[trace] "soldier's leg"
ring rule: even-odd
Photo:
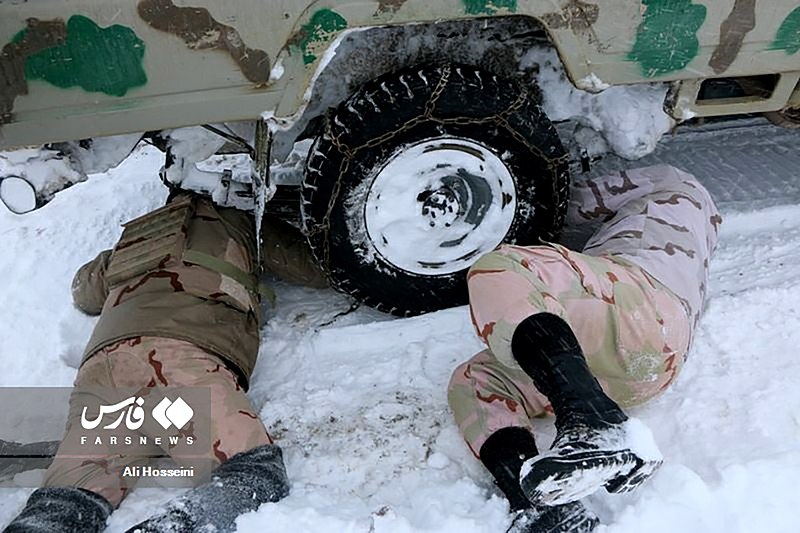
[[[584,254],[612,257],[616,263],[629,265],[627,272],[651,284],[639,283],[638,304],[631,298],[620,299],[615,306],[618,327],[616,352],[621,374],[590,366],[596,375],[614,381],[612,398],[624,406],[639,403],[665,389],[678,373],[687,355],[693,330],[700,316],[707,286],[709,259],[716,245],[721,217],[708,191],[690,174],[670,166],[656,166],[621,172],[588,181],[574,190],[570,219],[599,217],[605,220],[586,245]],[[619,491],[635,487],[646,473],[639,469],[610,483],[609,489]],[[546,467],[540,465],[540,475],[546,475]]]
[[[136,478],[123,476],[126,467],[144,464],[141,458],[121,454],[119,448],[109,445],[116,431],[84,430],[79,423],[86,396],[111,394],[100,399],[102,404],[113,405],[117,400],[112,391],[114,386],[109,363],[110,354],[119,351],[129,355],[130,341],[124,341],[99,351],[82,366],[77,375],[71,397],[65,435],[53,461],[45,473],[43,488],[36,490],[29,498],[24,509],[5,530],[11,533],[71,533],[75,531],[98,532],[104,529],[107,518],[135,483]],[[135,366],[127,369],[128,376],[133,380],[136,370]]]
[[[211,480],[201,484],[168,504],[164,512],[132,528],[131,531],[192,531],[210,528],[220,531],[232,530],[236,518],[243,513],[254,510],[263,503],[277,501],[288,495],[288,482],[280,448],[274,445],[258,415],[237,382],[235,374],[229,370],[223,361],[188,342],[166,339],[144,339],[147,361],[155,386],[204,388],[209,390],[211,403],[211,448],[199,464],[212,464]],[[179,456],[166,449],[177,463],[188,466],[197,464],[197,456]]]
[[[596,427],[620,426],[627,418],[611,397],[628,405],[639,403],[658,393],[675,374],[675,359],[681,360],[688,341],[685,314],[675,296],[634,265],[574,253],[560,247],[502,247],[477,262],[469,276],[471,307],[476,327],[495,355],[508,366],[524,369],[538,389],[552,400],[569,399],[553,403],[559,435],[555,445],[558,449],[574,432],[566,431],[576,425]],[[566,492],[562,485],[544,494],[540,488],[530,491],[529,497],[544,499],[549,503],[564,503],[589,493],[608,481],[612,489],[631,488],[645,478],[657,462],[647,464],[649,472],[639,466],[639,456],[629,450],[624,439],[617,438],[613,450],[595,449],[595,463],[584,461],[594,473],[603,470],[590,488],[576,484],[574,477],[564,476],[565,483],[577,492]],[[528,322],[547,316],[557,318],[565,327],[547,330],[532,343],[512,343],[520,328],[542,331]],[[549,360],[563,344],[576,356],[567,358],[557,357],[555,361],[569,361],[575,368],[555,368]],[[542,346],[548,347],[552,353],[536,358],[532,355]],[[631,474],[624,482],[611,483],[613,479]],[[558,457],[567,463],[576,457]],[[573,329],[579,336],[580,342],[574,339]],[[542,367],[548,372],[536,372]]]
[[[120,447],[111,445],[111,437],[121,435],[124,424],[115,430],[85,430],[80,426],[81,413],[86,402],[82,400],[88,395],[109,394],[100,404],[112,405],[120,399],[113,395],[117,385],[114,374],[124,374],[128,382],[142,386],[148,376],[136,362],[136,345],[139,341],[139,337],[118,342],[104,348],[87,360],[78,371],[71,396],[65,436],[52,464],[45,473],[44,486],[73,486],[93,491],[103,496],[116,507],[135,484],[136,479],[121,476],[127,466],[135,466],[143,463],[141,456],[131,457],[120,453]],[[81,442],[82,436],[86,442],[86,448],[81,448],[76,454],[75,443]]]
[[[27,500],[25,507],[3,531],[5,533],[73,533],[79,531],[83,533],[99,533],[105,529],[107,519],[113,510],[113,506],[101,496],[91,491],[72,487],[46,487],[35,490]]]
[[[598,523],[596,516],[578,502],[558,506],[546,507],[534,505],[523,492],[519,480],[520,471],[525,461],[537,455],[538,451],[532,432],[531,418],[545,414],[549,406],[546,398],[536,390],[530,378],[520,369],[507,366],[497,360],[489,350],[485,350],[461,365],[453,372],[448,391],[448,401],[460,430],[471,450],[493,476],[498,487],[508,499],[511,510],[516,513],[511,531],[518,533],[542,531],[556,532],[591,532]]]
[[[648,478],[660,464],[661,456],[649,430],[636,420],[630,420],[620,407],[602,388],[589,367],[581,346],[567,322],[554,314],[540,313],[529,317],[518,325],[512,341],[512,350],[516,359],[539,390],[549,398],[556,417],[556,437],[550,450],[526,462],[521,473],[521,487],[532,501],[555,505],[577,500],[604,486],[612,492],[631,490]]]
[[[120,453],[119,446],[111,446],[109,440],[116,433],[112,431],[87,431],[82,429],[78,423],[68,427],[61,445],[51,465],[46,471],[43,483],[43,487],[75,487],[91,491],[103,497],[116,508],[137,483],[137,477],[123,475],[127,468],[133,469],[148,464],[148,460],[140,455],[133,456]],[[86,453],[76,449],[76,445],[84,436],[87,449]],[[159,448],[153,448],[149,453],[153,455],[161,454]],[[116,442],[123,442],[120,437]]]
[[[199,476],[206,468],[206,473],[235,454],[272,442],[263,425],[244,393],[237,384],[235,376],[221,360],[188,342],[152,337],[136,337],[105,348],[82,365],[75,383],[76,391],[89,391],[154,387],[200,387],[209,389],[211,404],[211,437],[212,448],[205,457],[190,456],[182,463],[188,466],[196,461]],[[79,399],[71,403],[67,434],[77,434],[77,438],[69,439],[65,437],[64,442],[74,441],[82,435],[92,442],[96,436],[104,444],[91,447],[92,455],[97,459],[74,458],[74,453],[66,455],[61,447],[45,476],[45,486],[76,486],[97,492],[117,506],[136,481],[135,477],[121,477],[126,467],[147,463],[146,459],[129,457],[119,453],[119,448],[110,445],[110,437],[115,435],[113,431],[94,432],[81,429],[79,422],[83,403]],[[155,456],[169,451],[156,448],[150,451]],[[104,404],[116,403],[110,397]]]
[[[552,504],[571,500],[600,486],[583,483],[580,465],[592,465],[588,470],[601,470],[610,490],[628,490],[648,476],[657,460],[645,461],[627,450],[623,431],[608,450],[594,445],[610,435],[597,433],[598,427],[622,427],[627,418],[611,398],[625,405],[639,404],[660,391],[674,378],[688,349],[690,328],[688,312],[696,319],[703,292],[709,256],[715,244],[719,216],[708,193],[690,176],[671,167],[655,167],[590,181],[578,210],[571,208],[572,218],[601,219],[608,221],[589,242],[587,253],[607,256],[594,257],[555,247],[571,269],[563,269],[558,257],[540,247],[501,249],[476,263],[470,275],[470,296],[476,328],[495,354],[507,365],[522,365],[541,391],[557,401],[553,405],[560,431],[553,450],[540,457],[526,488],[533,500],[542,497]],[[593,462],[572,452],[580,442],[592,444]],[[558,482],[549,489],[540,483],[546,479]],[[590,427],[592,435],[572,429]],[[678,256],[678,261],[665,260],[665,256]],[[515,335],[518,339],[516,350],[512,346]]]
[[[512,337],[519,324],[529,317],[541,313],[551,313],[565,320],[576,335],[589,367],[605,391],[621,406],[638,405],[658,394],[675,378],[682,364],[689,342],[689,326],[684,308],[672,292],[639,267],[623,260],[588,256],[559,247],[517,247],[505,246],[477,261],[469,275],[470,304],[472,316],[477,332],[501,364],[521,370],[512,350]]]
[[[273,442],[238,381],[236,375],[222,359],[189,342],[173,339],[142,337],[140,364],[147,377],[145,381],[150,387],[165,388],[200,388],[208,391],[210,400],[210,441],[212,445],[205,458],[215,467],[238,453]],[[121,375],[117,380],[117,386],[134,386]],[[175,461],[182,462],[184,458],[175,456]],[[172,451],[166,447],[165,452]]]
[[[516,364],[511,349],[511,341],[516,326],[528,316],[546,311],[567,316],[561,299],[594,300],[580,283],[574,271],[555,249],[547,247],[528,249],[506,246],[478,261],[470,271],[469,280],[471,310],[477,331],[490,348],[457,369],[452,377],[449,398],[459,426],[469,446],[484,464],[508,499],[513,510],[518,510],[513,526],[520,531],[592,531],[598,522],[597,518],[578,501],[547,508],[531,500],[520,487],[520,474],[523,464],[538,454],[529,418],[546,413],[550,403],[535,387],[530,377]]]
[[[448,401],[458,427],[468,446],[476,457],[480,457],[481,448],[488,438],[497,431],[506,428],[519,428],[529,432],[534,430],[530,419],[548,414],[549,402],[534,386],[529,376],[518,367],[510,367],[497,360],[489,350],[484,350],[457,367],[451,376],[448,392]]]

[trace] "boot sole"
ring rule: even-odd
[[[628,492],[639,486],[655,472],[661,462],[645,462],[629,450],[611,451],[583,451],[560,456],[555,454],[549,456],[545,454],[532,459],[526,465],[529,471],[521,480],[521,486],[524,492],[532,502],[548,505],[559,505],[578,500],[595,492],[605,486],[612,492]]]
[[[576,517],[561,524],[555,527],[547,529],[541,531],[541,533],[590,533],[596,529],[600,522],[596,516],[589,515],[585,515],[580,517]],[[538,533],[539,533],[539,530],[534,530]]]
[[[543,529],[530,529],[531,532],[535,531],[537,533],[590,533],[598,527],[600,523],[599,519],[596,517],[591,517],[587,516],[582,518],[565,522],[556,526]],[[509,530],[509,533],[514,533]]]
[[[515,520],[505,533],[591,533],[600,523],[598,517],[581,503],[558,507],[540,507],[541,514],[534,516],[522,521]]]
[[[626,475],[622,475],[609,481],[605,486],[606,490],[610,493],[615,493],[617,494],[630,492],[634,490],[652,476],[662,463],[661,461],[655,461],[647,462],[643,461],[637,457],[637,465]]]

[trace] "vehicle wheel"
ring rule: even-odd
[[[529,244],[555,238],[564,218],[568,193],[567,155],[554,128],[530,92],[513,81],[499,78],[478,68],[455,64],[422,66],[391,73],[369,82],[328,116],[324,132],[315,139],[306,164],[301,207],[304,228],[316,257],[326,271],[333,286],[378,309],[406,316],[467,303],[466,271],[478,258],[503,242]]]

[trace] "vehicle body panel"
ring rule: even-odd
[[[253,119],[265,111],[289,119],[304,107],[310,88],[342,32],[390,25],[434,23],[445,20],[525,15],[537,19],[557,50],[574,85],[593,92],[613,85],[660,81],[687,82],[678,88],[684,99],[676,98],[677,116],[748,112],[748,101],[699,111],[693,100],[699,79],[785,73],[772,98],[760,103],[759,111],[780,110],[794,94],[800,63],[800,7],[795,0],[762,0],[443,0],[233,0],[225,3],[206,0],[40,0],[36,1],[0,0],[0,148],[197,124]]]

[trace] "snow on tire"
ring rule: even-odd
[[[512,80],[504,79],[470,65],[425,65],[392,73],[371,81],[335,109],[326,119],[325,130],[314,142],[306,164],[301,207],[304,229],[317,259],[326,270],[333,286],[376,308],[406,317],[467,302],[465,273],[471,264],[502,242],[528,244],[555,238],[563,221],[568,195],[567,156],[556,132],[532,93]]]

